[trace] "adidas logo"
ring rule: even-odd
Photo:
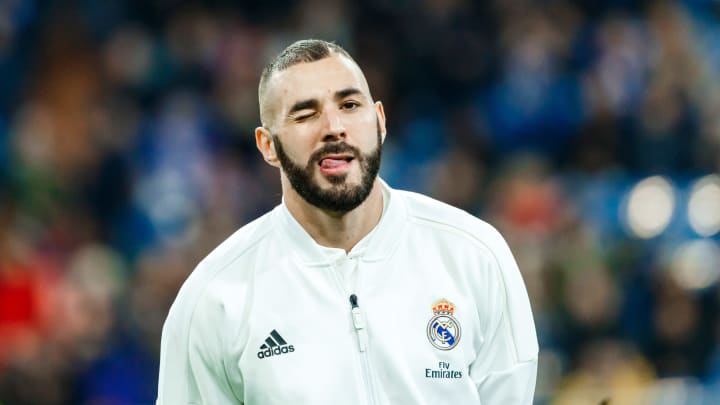
[[[258,358],[262,359],[268,357],[275,355],[288,354],[286,353],[294,352],[294,346],[288,344],[276,330],[272,330],[270,333],[270,336],[265,339],[265,343],[260,346],[260,350],[257,354]]]

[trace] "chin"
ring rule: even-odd
[[[360,179],[355,178],[358,176],[353,176],[349,173],[345,173],[347,174],[331,176],[320,175],[321,180],[318,184],[321,188],[325,188],[327,189],[339,186],[354,187],[359,186],[361,183]]]

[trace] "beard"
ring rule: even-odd
[[[346,213],[354,209],[367,199],[370,193],[379,171],[381,160],[382,140],[378,121],[377,128],[377,148],[364,155],[359,149],[344,142],[329,143],[312,153],[305,167],[295,163],[285,152],[281,142],[276,134],[272,135],[275,150],[282,168],[294,190],[308,203],[323,210],[340,213]],[[325,155],[343,153],[350,154],[358,161],[361,171],[361,178],[359,184],[354,185],[346,183],[347,173],[341,175],[324,177],[332,184],[329,188],[324,189],[313,179],[319,163]]]

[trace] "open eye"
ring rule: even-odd
[[[344,101],[341,106],[342,109],[349,110],[353,110],[359,107],[359,103],[358,103],[354,101]]]

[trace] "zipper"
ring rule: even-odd
[[[364,391],[368,398],[368,404],[373,405],[378,403],[372,378],[370,361],[368,355],[368,342],[367,325],[360,307],[358,303],[358,298],[356,294],[352,293],[349,297],[351,309],[351,317],[358,344],[358,355],[360,359],[361,376],[365,384]],[[332,271],[334,280],[339,289],[342,293],[347,295],[348,291],[338,275],[337,271]],[[355,269],[355,275],[357,281],[359,279],[358,269]],[[352,288],[357,288],[357,283],[353,283]]]
[[[358,347],[360,354],[363,372],[369,395],[370,404],[374,404],[377,403],[375,393],[371,372],[370,361],[368,357],[367,350],[368,339],[367,335],[366,324],[359,306],[358,303],[358,299],[356,294],[351,294],[349,298],[351,306],[351,312],[354,329],[356,333],[358,341]]]
[[[351,310],[353,325],[357,335],[359,349],[361,353],[366,351],[367,345],[367,333],[365,323],[362,314],[358,305],[357,295],[351,294],[349,298],[351,305]]]

